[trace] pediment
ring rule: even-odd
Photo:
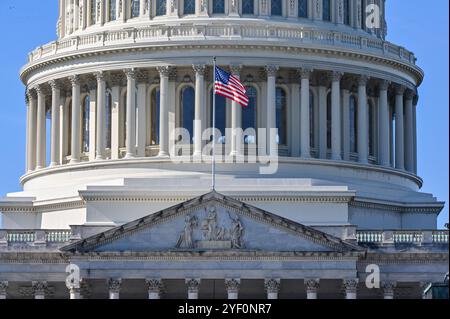
[[[130,252],[207,251],[236,250],[249,251],[286,252],[345,252],[362,250],[357,246],[343,241],[337,238],[314,229],[281,217],[215,192],[207,194],[169,208],[88,238],[82,240],[62,248],[62,251],[74,253]]]

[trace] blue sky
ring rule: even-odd
[[[448,14],[449,0],[433,0],[432,5],[421,0],[387,0],[388,40],[404,46],[416,54],[419,66],[424,69],[426,76],[424,82],[419,90],[420,98],[417,115],[418,141],[418,166],[419,174],[424,180],[422,191],[432,193],[440,200],[448,202],[449,171],[448,111],[449,105],[449,82],[448,66],[449,55],[448,28],[449,19]],[[25,150],[25,126],[26,118],[24,96],[24,88],[19,79],[18,72],[26,62],[27,53],[38,46],[56,39],[57,0],[22,1],[14,0],[0,0],[0,29],[5,30],[2,34],[2,48],[0,52],[0,86],[3,90],[0,108],[0,142],[2,153],[0,157],[0,197],[9,192],[21,190],[18,179],[24,172]],[[438,219],[440,228],[448,219],[448,204]]]

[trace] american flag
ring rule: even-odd
[[[246,94],[246,90],[240,81],[236,76],[232,75],[227,72],[216,66],[215,69],[215,93],[224,97],[232,100],[244,107],[247,107],[249,103],[249,99]]]

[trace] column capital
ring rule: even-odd
[[[202,279],[188,278],[184,280],[188,288],[188,292],[198,292],[201,280]]]
[[[297,69],[298,74],[300,75],[301,79],[310,79],[311,75],[314,69],[306,67],[302,67],[302,68]]]
[[[45,94],[45,92],[44,88],[42,84],[38,84],[34,86],[33,89],[36,93],[38,96],[44,94]]]
[[[330,74],[330,80],[333,82],[341,81],[341,80],[344,75],[344,73],[342,72],[336,71],[332,71]]]
[[[149,78],[148,73],[146,70],[140,70],[136,72],[136,78],[137,82],[142,84],[143,83],[147,83],[149,82]]]
[[[225,286],[228,293],[232,292],[233,293],[237,293],[239,289],[241,281],[240,279],[236,279],[232,278],[233,279],[225,279]]]
[[[359,86],[366,86],[370,78],[368,75],[362,74],[357,77],[357,82]]]
[[[379,88],[379,90],[388,90],[389,87],[391,83],[390,81],[386,80],[383,79],[378,82]]]
[[[267,74],[268,77],[272,77],[276,76],[277,73],[279,69],[279,67],[274,65],[267,65],[266,67],[265,65],[265,70]]]
[[[148,292],[160,294],[164,288],[164,286],[162,280],[163,279],[153,278],[148,278],[145,280],[148,290]]]
[[[98,71],[93,74],[97,81],[98,82],[102,82],[106,80],[106,73],[103,71]]]
[[[45,295],[45,293],[48,288],[48,286],[47,281],[32,281],[32,290],[35,296],[36,295]]]
[[[54,91],[59,90],[61,89],[61,85],[59,81],[57,80],[51,80],[48,82],[53,92]]]
[[[275,279],[271,278],[273,279],[265,279],[265,283],[264,284],[265,290],[269,293],[278,293],[280,289],[280,279]]]
[[[351,278],[349,279],[344,279],[343,282],[343,287],[347,293],[356,293],[359,281],[359,279],[357,278]]]
[[[196,64],[192,65],[194,72],[195,70],[196,75],[203,76],[205,75],[206,67],[206,65],[204,64]]]
[[[397,284],[395,281],[382,281],[381,283],[381,287],[383,290],[384,297],[390,299],[388,298],[393,299],[394,295],[394,290]]]
[[[239,77],[243,67],[241,64],[234,64],[230,65],[230,68],[231,74],[236,76]]]
[[[405,98],[408,100],[413,100],[416,94],[416,92],[410,89],[406,89],[405,94]]]
[[[37,98],[37,93],[34,88],[27,88],[25,93],[28,100],[35,99]]]
[[[320,279],[316,278],[310,278],[304,280],[307,293],[308,292],[317,292],[320,286]]]
[[[119,293],[121,288],[122,280],[121,278],[109,278],[107,281],[107,285],[110,292]]]
[[[395,94],[398,95],[404,95],[405,91],[406,91],[406,87],[402,85],[397,84],[396,86],[395,84]]]
[[[6,293],[6,291],[9,285],[9,282],[7,281],[0,281],[0,295],[5,295]]]
[[[71,82],[72,86],[75,86],[80,85],[80,76],[78,75],[72,75],[68,77],[69,81]]]
[[[128,81],[131,80],[136,80],[136,76],[137,72],[136,69],[132,68],[128,69],[126,69],[123,71]]]
[[[170,66],[166,65],[164,66],[157,66],[156,68],[159,73],[161,77],[169,77],[170,75]]]

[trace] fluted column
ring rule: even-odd
[[[328,146],[327,143],[327,86],[326,79],[321,79],[321,83],[318,88],[318,106],[319,112],[318,116],[319,120],[319,134],[318,157],[322,159],[326,159],[327,157]]]
[[[225,285],[228,297],[228,299],[233,300],[239,299],[238,298],[239,290],[241,281],[239,280],[241,279],[225,279]]]
[[[350,91],[348,87],[347,87],[342,90],[342,114],[343,118],[342,122],[343,128],[343,158],[346,162],[350,160],[350,104]]]
[[[407,90],[405,98],[405,110],[404,108],[405,115],[405,169],[409,172],[414,172],[414,131],[413,110],[414,106],[413,105],[413,100],[415,93],[411,90]]]
[[[301,125],[300,123],[301,131],[301,157],[307,159],[311,157],[310,140],[310,76],[313,70],[304,68],[299,70],[301,78]]]
[[[50,166],[55,166],[60,165],[60,155],[59,157],[60,149],[60,85],[54,80],[49,83],[51,87],[52,93],[51,126],[51,159]]]
[[[317,299],[317,292],[319,288],[320,284],[320,279],[305,279],[305,283],[307,296],[307,299]]]
[[[169,88],[169,76],[170,66],[161,66],[156,68],[160,75],[160,135],[160,148],[158,156],[163,157],[169,156],[169,131],[168,127],[169,115],[169,98],[168,94]]]
[[[199,288],[200,284],[200,279],[194,279],[190,278],[185,280],[188,290],[188,299],[198,299]]]
[[[278,71],[278,66],[268,65],[270,66],[266,66],[267,78],[267,98],[266,129],[266,140],[267,144],[266,149],[267,155],[272,154],[272,150],[270,149],[274,143],[271,143],[270,139],[271,137],[271,129],[276,129],[276,75]]]
[[[265,288],[267,295],[267,299],[278,299],[278,295],[280,288],[280,279],[266,279],[265,282]]]
[[[8,281],[0,281],[0,300],[5,300],[7,297],[7,291],[8,285]]]
[[[104,72],[97,72],[95,74],[97,81],[97,96],[96,129],[96,160],[104,160],[106,156],[106,87],[105,76]]]
[[[36,154],[37,152],[36,159],[36,169],[43,169],[46,165],[46,119],[45,94],[43,90],[42,86],[38,85],[36,88],[37,96],[37,144],[36,149],[37,147]]]
[[[140,71],[137,76],[137,83],[138,81],[137,90],[137,128],[136,132],[137,136],[136,140],[137,144],[137,157],[146,157],[146,144],[147,122],[147,112],[146,108],[147,104],[147,91],[148,75],[144,71]]]
[[[231,147],[230,156],[237,156],[241,155],[241,135],[237,133],[241,129],[242,123],[242,106],[238,103],[232,100],[231,104],[232,108],[231,109],[231,128],[232,132],[231,139]],[[240,78],[240,74],[242,67],[241,65],[233,65],[229,68],[231,68],[231,72],[235,77]]]
[[[32,284],[32,290],[34,295],[34,299],[45,299],[45,291],[47,290],[48,286],[48,285],[46,281],[33,281]]]
[[[72,121],[71,126],[72,130],[71,135],[71,159],[70,163],[76,163],[80,162],[81,145],[80,144],[81,140],[80,138],[81,124],[80,126],[81,120],[81,111],[80,106],[81,108],[80,93],[80,85],[79,76],[76,75],[69,78],[71,82],[72,86]]]
[[[146,279],[146,283],[148,288],[148,299],[160,299],[163,288],[163,284],[161,279]]]
[[[412,111],[413,115],[413,154],[414,162],[413,167],[413,171],[416,175],[417,173],[417,121],[416,117],[418,100],[418,95],[416,94],[414,99],[413,100],[413,107]]]
[[[390,165],[390,149],[389,126],[390,126],[389,121],[390,120],[388,98],[388,93],[389,81],[384,80],[379,83],[379,98],[380,116],[379,127],[380,131],[379,138],[380,138],[379,145],[379,151],[380,165],[387,167],[391,166]]]
[[[381,287],[383,290],[383,298],[386,299],[394,299],[394,290],[396,286],[396,282],[392,281],[384,281],[381,283]]]
[[[403,102],[405,89],[403,86],[397,86],[395,92],[395,153],[395,168],[401,170],[405,168],[404,161],[405,163],[404,142],[404,106]]]
[[[195,83],[195,103],[194,136],[194,157],[200,157],[202,154],[202,117],[205,113],[204,98],[204,90],[205,86],[204,81],[204,77],[206,66],[202,64],[198,65],[193,65],[193,70],[194,68],[196,78]]]
[[[36,135],[37,107],[37,103],[36,94],[34,90],[28,90],[27,93],[28,100],[27,117],[27,172],[30,172],[34,170],[36,165]]]
[[[345,299],[357,299],[357,289],[359,280],[356,278],[352,279],[344,279],[343,281],[343,285],[345,292]]]
[[[331,137],[332,159],[335,160],[342,160],[341,151],[341,144],[342,146],[341,137],[341,95],[340,82],[343,74],[339,72],[333,72],[331,80],[332,80],[331,89]]]
[[[358,79],[358,122],[357,138],[358,156],[360,163],[368,163],[368,115],[367,96],[366,85],[367,87],[368,77],[363,75]]]
[[[107,282],[109,297],[109,299],[119,299],[120,297],[120,292],[122,281],[122,279],[120,278],[109,278]]]
[[[135,129],[136,125],[136,121],[135,104],[136,100],[135,96],[136,92],[136,73],[134,69],[129,69],[125,71],[127,79],[127,94],[126,117],[126,153],[125,158],[129,159],[135,157],[136,142],[136,131]]]

